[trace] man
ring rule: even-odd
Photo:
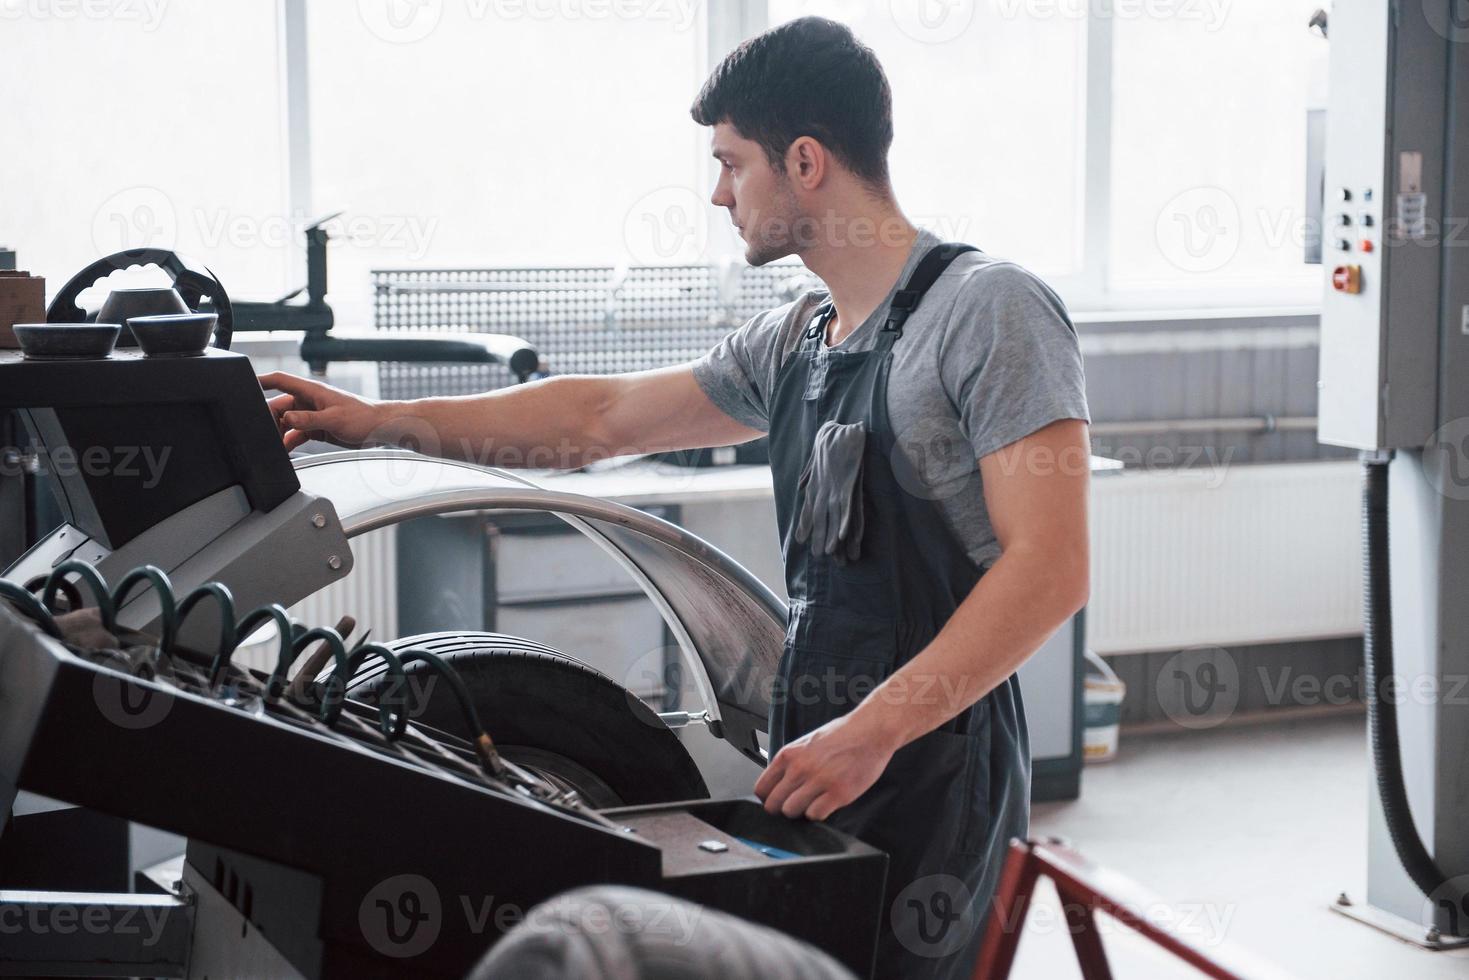
[[[1030,756],[1015,669],[1084,603],[1088,592],[1086,402],[1078,344],[1062,303],[1043,283],[1019,267],[972,250],[945,248],[902,216],[886,167],[892,131],[890,88],[876,57],[841,24],[805,17],[749,40],[717,66],[691,109],[696,122],[712,128],[712,150],[722,169],[711,201],[728,211],[754,266],[795,254],[828,286],[753,319],[691,364],[620,376],[560,377],[471,397],[375,403],[284,374],[263,377],[288,448],[319,437],[350,446],[427,437],[444,454],[480,460],[558,446],[561,466],[612,453],[738,444],[768,431],[790,606],[789,628],[770,720],[771,761],[754,788],[772,814],[831,822],[889,853],[889,885],[877,965],[879,977],[965,977],[971,971],[1008,839],[1027,832]]]

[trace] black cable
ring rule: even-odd
[[[277,660],[275,669],[269,677],[266,688],[268,698],[274,699],[279,696],[277,678],[282,678],[296,655],[292,651],[293,627],[286,609],[276,602],[251,610],[236,624],[236,646],[268,620],[274,622],[278,636]],[[217,677],[211,676],[211,687],[217,682]],[[223,669],[224,664],[220,664],[218,668]]]
[[[95,566],[75,558],[59,564],[48,576],[40,599],[16,584],[0,579],[0,597],[11,600],[55,639],[64,639],[48,608],[60,589],[73,591],[65,576],[75,574],[94,592],[104,628],[116,633],[116,611],[132,590],[145,581],[151,583],[159,597],[163,632],[159,649],[169,655],[185,621],[201,601],[212,598],[219,607],[220,634],[207,679],[211,691],[218,684],[241,640],[269,621],[275,622],[280,642],[276,666],[267,680],[266,699],[279,699],[292,664],[312,641],[327,642],[336,665],[325,683],[319,720],[330,728],[339,721],[346,698],[346,686],[368,656],[382,659],[393,677],[378,703],[378,728],[389,742],[402,738],[409,722],[411,689],[404,666],[420,661],[445,681],[464,718],[482,765],[498,776],[506,772],[505,765],[483,725],[471,695],[457,671],[437,655],[420,647],[397,653],[378,643],[362,643],[348,655],[343,637],[332,628],[297,629],[282,606],[274,603],[254,609],[236,622],[233,594],[222,582],[207,582],[177,601],[169,577],[157,566],[147,565],[130,570],[112,592]]]
[[[177,629],[181,632],[184,622],[201,600],[212,597],[219,607],[220,625],[220,634],[209,674],[210,688],[214,687],[220,675],[228,664],[238,642],[233,595],[223,583],[215,581],[200,585],[185,596],[178,604]]]
[[[69,559],[56,566],[46,578],[41,594],[41,604],[53,611],[56,594],[69,574],[76,574],[89,588],[97,605],[103,628],[109,633],[116,633],[116,608],[105,581],[95,567],[89,563],[76,559]]]
[[[63,634],[51,614],[36,596],[16,583],[0,579],[0,597],[10,601],[24,614],[39,625],[48,635],[57,640],[64,640]]]
[[[1366,459],[1362,517],[1365,596],[1364,607],[1364,664],[1368,682],[1367,705],[1369,734],[1377,787],[1387,829],[1404,870],[1426,897],[1436,894],[1449,883],[1449,878],[1432,858],[1414,824],[1403,776],[1396,703],[1383,686],[1393,679],[1393,640],[1389,559],[1388,498],[1388,460]],[[1462,886],[1449,898],[1462,909],[1466,897]]]
[[[383,695],[377,699],[379,729],[387,740],[393,741],[401,737],[406,730],[410,714],[409,699],[410,687],[402,661],[393,651],[378,643],[364,643],[355,648],[347,658],[338,664],[326,681],[320,720],[329,727],[333,727],[339,718],[345,702],[347,683],[368,656],[376,656],[386,664],[388,674],[395,677],[384,689]]]
[[[160,603],[161,636],[159,644],[160,650],[170,651],[176,639],[179,618],[176,597],[170,580],[163,570],[153,565],[145,565],[130,570],[110,593],[115,610],[120,609],[134,586],[146,581],[152,584]]]
[[[450,691],[458,703],[473,739],[476,751],[484,765],[497,776],[504,776],[504,763],[481,721],[471,695],[458,673],[445,661],[431,652],[417,648],[398,653],[399,658],[404,665],[417,661],[423,662],[442,677],[449,685]]]
[[[81,593],[72,582],[60,578],[57,584],[60,591],[64,596],[67,604],[67,611],[78,610],[86,606]]]
[[[271,676],[273,696],[278,697],[280,689],[286,682],[290,667],[310,643],[317,640],[325,642],[330,650],[337,671],[342,670],[347,660],[347,655],[344,638],[334,629],[329,627],[315,627],[295,634],[291,644],[289,659],[284,662],[278,662],[276,669]]]

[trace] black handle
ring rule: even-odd
[[[315,370],[323,369],[327,363],[349,361],[480,364],[505,363],[522,383],[539,369],[539,353],[525,340],[507,335],[486,333],[456,334],[446,336],[376,333],[365,337],[334,334],[307,335],[301,342],[301,358]]]
[[[114,272],[140,266],[155,265],[169,275],[173,286],[190,310],[199,313],[202,299],[209,296],[212,311],[218,316],[212,344],[221,350],[228,350],[232,339],[233,318],[230,302],[223,286],[210,270],[192,263],[170,250],[154,248],[139,248],[114,253],[95,261],[73,276],[62,288],[47,308],[46,321],[50,323],[82,323],[88,321],[88,313],[77,304],[80,294]]]

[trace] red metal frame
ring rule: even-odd
[[[1250,963],[1245,953],[1220,947],[1206,953],[1201,947],[1139,914],[1139,910],[1158,906],[1161,901],[1129,878],[1095,864],[1062,841],[1054,838],[1036,841],[1013,840],[1000,881],[973,980],[1003,980],[1009,976],[1037,881],[1043,875],[1050,878],[1058,891],[1084,980],[1111,980],[1112,975],[1094,913],[1100,910],[1216,980],[1245,980],[1258,974],[1262,965]]]

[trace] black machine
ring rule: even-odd
[[[520,338],[494,333],[470,333],[421,336],[408,332],[375,331],[362,335],[333,334],[335,315],[326,301],[328,229],[324,225],[338,215],[331,215],[307,228],[307,284],[272,303],[231,299],[218,279],[207,269],[170,250],[148,248],[128,250],[100,258],[68,280],[47,308],[47,323],[95,321],[98,310],[82,308],[78,299],[85,290],[116,271],[149,265],[163,270],[190,309],[219,315],[214,346],[228,350],[233,333],[284,330],[303,332],[300,355],[316,374],[324,372],[330,362],[354,361],[481,364],[502,363],[522,382],[540,372],[540,355]]]
[[[568,888],[595,883],[632,884],[685,898],[775,927],[824,949],[862,976],[870,974],[887,864],[884,854],[822,825],[771,818],[754,800],[697,800],[698,773],[675,785],[695,788],[680,798],[653,792],[638,802],[621,788],[604,800],[577,766],[502,744],[516,705],[480,695],[494,678],[434,635],[348,648],[336,632],[290,624],[282,607],[348,574],[352,557],[339,516],[357,505],[314,494],[283,449],[246,357],[214,349],[198,357],[163,359],[122,351],[98,360],[29,362],[0,353],[0,407],[21,411],[43,456],[107,462],[57,476],[65,522],[5,572],[0,605],[0,815],[26,792],[187,837],[187,851],[152,896],[0,892],[0,903],[34,917],[81,905],[103,917],[154,915],[157,929],[76,933],[23,929],[0,944],[0,975],[457,977],[534,905]],[[611,746],[624,736],[667,746],[625,761],[654,769],[689,764],[661,716],[626,690],[616,696],[627,730],[590,733]],[[86,606],[118,635],[118,648],[84,648],[62,632],[53,613]],[[280,646],[274,670],[247,669],[230,660],[242,636],[274,621]],[[744,649],[779,645],[778,616],[741,620]],[[325,670],[286,684],[295,659],[319,644],[331,654]],[[106,455],[126,446],[170,461],[138,474]],[[588,671],[542,647],[538,657],[584,674]],[[578,725],[575,706],[544,724]],[[0,889],[6,888],[5,831],[0,829]],[[734,697],[733,684],[714,683],[719,704]],[[557,509],[579,504],[556,494]]]
[[[540,371],[540,358],[536,351],[519,338],[491,333],[469,333],[457,335],[417,336],[376,331],[368,335],[346,336],[332,332],[336,316],[327,302],[327,247],[331,237],[326,224],[339,216],[340,212],[318,220],[306,229],[307,284],[274,302],[234,302],[235,329],[246,331],[302,330],[301,357],[315,373],[325,372],[328,363],[350,361],[443,362],[466,364],[504,363],[523,382]]]
[[[374,708],[349,702],[335,726],[269,693],[269,678],[232,670],[211,684],[207,664],[179,656],[156,665],[150,678],[109,661],[91,663],[8,610],[0,610],[0,693],[8,709],[0,726],[0,801],[20,787],[189,837],[181,896],[209,888],[231,907],[229,938],[200,937],[209,947],[265,945],[304,977],[462,976],[500,933],[535,905],[573,886],[607,882],[637,885],[688,898],[781,929],[825,949],[864,975],[869,970],[885,866],[882,854],[824,827],[771,818],[754,801],[711,801],[595,811],[536,794],[517,780],[496,778],[479,767],[472,745],[447,733],[413,724],[395,741],[383,734]],[[211,948],[216,963],[264,951]],[[211,925],[198,903],[194,931]],[[61,896],[52,905],[86,903]],[[33,948],[48,948],[43,934]]]

